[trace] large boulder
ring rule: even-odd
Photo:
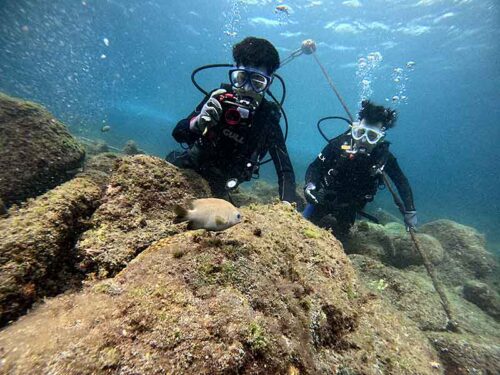
[[[85,229],[86,221],[95,209],[101,194],[101,189],[95,182],[87,178],[76,178],[37,198],[18,210],[10,210],[9,217],[0,220],[0,326],[20,315],[35,301],[63,290],[71,283],[72,266],[76,261],[73,247],[80,233]]]
[[[446,369],[446,374],[455,375],[469,375],[473,374],[490,375],[497,375],[500,371],[500,345],[498,337],[462,334],[457,334],[445,332],[429,332],[428,336],[434,346],[439,353],[442,362]]]
[[[392,222],[385,225],[376,224],[365,221],[358,221],[352,229],[349,237],[345,242],[345,250],[350,254],[360,254],[368,256],[399,268],[404,268],[410,266],[423,264],[423,260],[420,254],[417,250],[410,236],[406,231],[404,225],[398,223]],[[420,246],[433,264],[437,264],[441,262],[444,255],[444,251],[438,240],[426,234],[418,233],[416,236],[419,242]]]
[[[106,373],[133,374],[377,374],[441,374],[436,354],[429,343],[410,321],[399,314],[375,295],[359,288],[354,271],[339,242],[328,232],[315,227],[286,205],[276,204],[269,206],[255,205],[242,209],[244,221],[222,233],[214,234],[201,230],[182,233],[157,241],[133,260],[115,277],[89,286],[80,292],[51,299],[27,316],[0,332],[3,372],[23,374],[102,374]]]
[[[451,310],[460,329],[460,333],[444,333],[447,318],[441,305],[440,299],[423,267],[413,267],[403,270],[386,265],[365,255],[352,254],[350,258],[358,272],[361,281],[390,305],[394,306],[417,324],[420,329],[427,335],[438,352],[448,374],[497,374],[493,369],[500,370],[500,345],[498,339],[500,324],[474,304],[466,300],[459,289],[451,287],[443,287],[449,301]]]
[[[143,155],[125,157],[120,160],[108,184],[100,206],[93,215],[90,222],[91,229],[84,233],[77,245],[80,259],[79,268],[86,272],[93,272],[100,278],[112,276],[121,270],[131,260],[154,241],[180,232],[181,228],[173,223],[175,204],[184,205],[191,199],[207,197],[211,194],[208,184],[194,172],[186,170],[182,171],[171,164],[159,158]]]
[[[486,244],[484,236],[475,229],[449,220],[438,220],[425,224],[420,228],[420,232],[428,234],[439,240],[445,252],[445,259],[440,266],[443,270],[443,274],[447,275],[446,282],[452,285],[460,286],[465,284],[470,279],[485,279],[493,273],[497,266],[494,257],[485,248]]]
[[[491,288],[488,284],[480,282],[476,280],[470,280],[465,284],[463,288],[463,292],[464,298],[480,307],[484,311],[493,317],[498,321],[500,321],[500,298],[497,292]]]
[[[74,287],[79,287],[82,276],[75,266],[78,259],[74,247],[79,235],[88,228],[88,220],[99,204],[99,200],[113,170],[117,159],[114,155],[100,155],[87,161],[85,171],[79,174],[73,179],[35,199],[31,199],[20,208],[13,206],[8,212],[8,216],[0,221],[0,326],[19,316],[36,301]]]
[[[252,204],[252,203],[267,204],[275,202],[279,200],[279,194],[278,190],[279,188],[277,184],[271,184],[263,180],[258,180],[254,182],[246,184],[242,184],[234,191],[230,193],[232,200],[236,206],[246,206]],[[296,204],[297,210],[302,211],[306,204],[303,194],[303,190],[301,186],[296,186]]]
[[[8,206],[15,202],[23,201],[27,198],[36,196],[56,186],[74,176],[76,170],[82,165],[84,157],[84,150],[69,133],[66,126],[53,117],[48,111],[38,104],[15,99],[0,93],[0,166],[0,199]]]

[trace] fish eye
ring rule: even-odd
[[[236,216],[237,219],[241,219],[241,214],[238,213]]]

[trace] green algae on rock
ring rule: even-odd
[[[279,200],[278,188],[278,184],[271,184],[263,180],[259,180],[249,184],[242,184],[233,192],[231,192],[231,197],[236,206],[247,206],[253,203],[264,204],[268,204],[273,203]],[[301,188],[297,186],[296,191],[297,209],[302,211],[305,206],[305,200]]]
[[[485,283],[474,280],[470,280],[463,286],[463,294],[464,298],[473,303],[479,307],[488,314],[495,318],[498,321],[500,321],[500,298],[497,292]]]
[[[75,254],[72,248],[79,234],[85,229],[86,221],[95,209],[101,194],[101,188],[89,178],[78,177],[29,202],[25,206],[17,210],[11,209],[9,217],[0,220],[0,326],[21,315],[35,301],[63,290],[71,281],[72,266],[75,262]]]
[[[133,140],[128,140],[122,150],[123,154],[128,155],[134,155],[145,154],[145,152],[138,147],[137,143]]]
[[[75,268],[77,257],[74,247],[79,235],[88,228],[88,219],[100,203],[100,198],[118,159],[115,155],[102,154],[86,160],[85,171],[78,174],[77,177],[35,199],[31,199],[20,208],[13,206],[9,211],[9,217],[0,221],[0,325],[16,318],[34,303],[46,296],[54,295],[73,287],[79,287],[82,276]]]
[[[345,241],[345,248],[347,253],[363,254],[382,261],[387,264],[393,265],[399,268],[403,268],[414,265],[423,265],[423,260],[416,250],[412,241],[405,229],[404,225],[398,223],[392,222],[385,225],[376,224],[365,221],[360,221],[355,224],[347,241]],[[438,240],[426,234],[418,233],[417,237],[422,247],[427,254],[433,264],[437,264],[441,262],[444,256],[444,251]]]
[[[382,298],[402,312],[418,325],[421,330],[427,335],[438,351],[441,359],[445,363],[446,373],[457,374],[470,374],[464,368],[475,369],[476,373],[492,374],[496,372],[488,372],[492,367],[500,368],[500,346],[497,335],[500,330],[500,324],[474,304],[464,299],[460,291],[449,285],[446,291],[462,334],[449,334],[443,332],[446,324],[446,316],[440,304],[440,300],[423,268],[418,266],[410,269],[401,270],[385,264],[364,255],[352,254],[350,258],[356,268],[361,279],[366,286],[383,279],[387,282],[387,287],[379,293]],[[466,358],[459,358],[458,346],[451,342],[463,341],[471,343]],[[451,353],[447,346],[455,347],[455,351]],[[471,348],[479,349],[475,354]],[[440,337],[439,341],[434,341],[435,337]],[[457,367],[463,368],[458,372]]]
[[[191,171],[182,171],[162,159],[144,155],[121,158],[117,163],[117,168],[111,178],[103,198],[103,203],[96,211],[90,221],[91,229],[84,233],[77,245],[81,260],[79,267],[86,272],[95,272],[99,278],[114,275],[139,253],[160,238],[180,232],[183,228],[172,223],[175,216],[173,208],[178,204],[185,204],[190,199],[208,197],[210,193],[208,184],[195,173]]]
[[[447,276],[445,281],[451,285],[462,285],[470,279],[484,279],[491,275],[497,267],[494,257],[485,249],[486,243],[485,238],[476,229],[448,220],[438,220],[422,225],[420,231],[436,238],[441,243],[446,255],[442,274]]]
[[[85,153],[83,149],[69,133],[66,126],[53,117],[46,109],[35,103],[19,100],[0,93],[0,166],[0,197],[7,206],[41,194],[74,176],[72,171],[77,169],[82,165]]]
[[[55,373],[76,374],[106,373],[245,374],[326,374],[348,373],[359,374],[434,374],[442,372],[431,367],[438,356],[416,327],[376,296],[359,290],[354,271],[339,242],[324,230],[320,238],[308,238],[303,234],[310,224],[285,204],[267,206],[256,205],[242,209],[245,220],[239,225],[217,234],[201,230],[181,233],[158,241],[142,252],[114,277],[78,292],[51,299],[24,318],[0,332],[0,345],[3,355],[3,368],[8,373],[41,374]]]

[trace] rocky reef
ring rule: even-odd
[[[500,368],[499,312],[498,285],[493,277],[498,271],[498,264],[492,255],[485,248],[484,238],[474,229],[448,220],[439,220],[422,226],[421,230],[417,237],[421,247],[428,253],[444,289],[456,322],[460,328],[460,333],[445,332],[447,319],[438,296],[418,256],[402,225],[395,223],[380,225],[359,221],[355,226],[350,240],[346,242],[345,248],[363,283],[389,303],[410,318],[425,334],[437,350],[448,374],[497,374]]]
[[[0,166],[0,198],[5,206],[36,196],[56,186],[74,176],[83,163],[84,155],[84,149],[75,140],[68,131],[65,125],[56,119],[40,105],[30,102],[19,100],[0,93]]]
[[[257,181],[240,185],[237,190],[231,193],[231,198],[236,206],[244,206],[252,204],[252,203],[267,204],[275,202],[279,200],[278,185],[269,183],[264,180],[257,180]],[[306,202],[303,196],[303,189],[297,185],[296,194],[296,208],[299,210],[303,210],[306,204]]]
[[[8,212],[8,216],[0,221],[0,326],[20,315],[36,301],[48,296],[57,294],[74,284],[78,285],[79,281],[78,273],[74,267],[77,256],[74,246],[79,237],[88,227],[88,219],[99,205],[103,189],[113,168],[114,158],[101,157],[89,161],[86,171],[71,180],[35,199],[28,200],[22,207],[13,206]]]
[[[185,205],[190,199],[208,197],[210,193],[209,185],[203,179],[193,172],[180,170],[160,159],[147,156],[137,156],[132,158],[128,157],[121,159],[107,186],[100,205],[90,220],[90,229],[82,235],[76,246],[80,258],[78,267],[87,273],[92,272],[99,278],[111,276],[120,271],[131,260],[154,241],[180,232],[180,228],[172,223],[175,216],[173,209],[176,204]]]
[[[338,374],[449,374],[492,373],[498,366],[498,323],[479,301],[471,302],[465,298],[466,288],[457,286],[457,281],[444,281],[462,333],[444,332],[446,319],[435,293],[400,224],[375,225],[359,221],[347,250],[351,254],[349,259],[340,243],[328,232],[306,221],[291,207],[281,204],[250,204],[242,208],[243,222],[225,232],[187,231],[185,224],[173,224],[173,206],[209,194],[208,184],[194,173],[180,170],[160,159],[143,155],[120,157],[109,153],[88,160],[84,171],[71,181],[32,201],[0,221],[10,232],[8,244],[18,246],[14,252],[0,248],[4,264],[28,264],[29,270],[16,266],[18,274],[6,274],[9,288],[2,303],[4,322],[23,314],[33,302],[39,302],[27,314],[0,331],[0,349],[3,372],[25,374],[145,373]],[[438,268],[447,260],[447,244],[428,234],[419,234],[422,243],[436,252],[431,258]],[[53,216],[39,216],[43,201],[48,202]],[[457,265],[468,269],[468,255],[461,260],[453,253]],[[39,228],[39,219],[46,225],[33,235],[26,228]],[[481,282],[496,291],[486,275]],[[82,209],[71,217],[72,206]],[[62,233],[71,233],[71,238],[65,242]],[[52,198],[63,192],[63,202]],[[78,196],[73,198],[66,193],[67,188]],[[26,237],[12,237],[12,233],[20,233]],[[57,216],[60,209],[69,216]],[[493,258],[485,262],[494,268]],[[40,300],[66,290],[64,294]],[[60,224],[74,222],[72,227]]]
[[[343,246],[331,233],[305,221],[295,208],[277,201],[277,187],[261,182],[240,190],[232,196],[241,207],[243,222],[223,232],[188,231],[186,223],[174,224],[174,206],[211,195],[207,182],[193,172],[181,170],[158,158],[144,155],[120,156],[90,142],[96,150],[74,177],[42,195],[6,209],[0,200],[0,337],[0,373],[13,374],[340,374],[344,375],[385,374],[498,374],[500,369],[498,261],[485,249],[484,238],[474,229],[445,219],[425,224],[416,236],[435,268],[451,305],[460,332],[446,332],[446,317],[439,298],[403,226],[388,213],[378,212],[383,225],[359,221]],[[46,112],[33,111],[43,119]]]
[[[51,299],[0,333],[0,347],[4,350],[3,365],[6,372],[27,374],[54,373],[80,374],[91,373],[158,373],[215,374],[219,373],[264,374],[315,374],[440,373],[437,354],[415,325],[358,284],[355,273],[339,242],[328,233],[303,220],[293,209],[282,204],[255,205],[242,209],[244,222],[222,233],[214,234],[201,230],[181,233],[158,240],[136,257],[115,277],[98,282],[87,281],[84,290]]]

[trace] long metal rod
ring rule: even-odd
[[[446,328],[451,331],[457,332],[459,331],[457,323],[453,316],[448,299],[437,277],[435,269],[426,252],[421,246],[416,236],[415,230],[413,228],[409,228],[409,232],[414,245],[423,260],[424,265],[436,291],[441,299],[441,303],[448,319],[447,327]],[[402,201],[398,194],[396,193],[389,180],[386,173],[382,170],[382,177],[385,185],[393,197],[395,203],[398,207],[402,214],[404,214],[405,209]]]
[[[352,123],[353,121],[354,123],[354,118],[350,112],[346,104],[340,94],[337,90],[334,84],[332,79],[324,67],[319,60],[315,52],[312,53],[312,54],[315,60],[319,66],[323,73],[326,78],[329,85],[332,89],[339,100],[345,111]]]

